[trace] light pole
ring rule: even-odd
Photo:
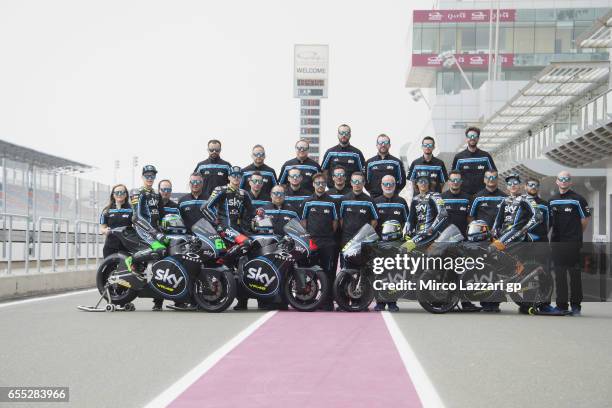
[[[132,188],[136,188],[135,181],[135,170],[138,165],[138,156],[134,156],[132,159]]]
[[[414,101],[417,102],[422,99],[426,104],[428,107],[431,111],[431,107],[429,103],[423,94],[421,89],[420,88],[416,88],[409,92],[411,96]]]
[[[453,51],[446,51],[437,55],[443,62],[443,66],[448,69],[455,65],[456,65],[466,83],[470,89],[470,90],[474,90],[473,86],[467,77],[465,73],[459,64],[458,60],[452,52]]]
[[[117,184],[117,173],[120,167],[120,162],[119,160],[115,160],[114,165],[114,183],[112,184]]]

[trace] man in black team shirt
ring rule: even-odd
[[[248,192],[251,199],[252,206],[254,213],[258,208],[262,208],[271,202],[270,194],[263,191],[265,184],[265,180],[263,176],[259,171],[255,171],[250,174],[248,182]],[[251,215],[254,216],[255,214]]]
[[[321,168],[317,162],[309,158],[309,142],[305,140],[300,140],[295,144],[296,158],[289,160],[283,164],[280,170],[278,183],[284,185],[288,184],[288,174],[289,170],[296,168],[300,170],[302,177],[301,185],[302,189],[308,192],[308,195],[312,194],[313,190],[312,185],[312,177],[317,173],[321,171]]]
[[[289,185],[285,189],[285,202],[290,209],[299,214],[303,201],[310,195],[308,191],[302,187],[302,180],[303,178],[301,172],[298,168],[293,168],[288,171],[288,175]]]
[[[366,189],[373,199],[383,194],[381,187],[382,179],[387,175],[393,176],[396,184],[396,190],[398,193],[402,191],[406,184],[406,176],[403,163],[397,158],[389,154],[391,144],[389,136],[382,134],[377,137],[376,143],[378,154],[367,160],[366,165]]]
[[[364,192],[365,177],[362,172],[354,172],[351,177],[351,181],[352,191],[344,196],[341,201],[339,213],[341,230],[341,235],[340,250],[359,231],[364,224],[370,223],[375,229],[377,225],[378,215],[375,208],[374,202],[369,195]]]
[[[190,177],[189,181],[190,193],[183,196],[179,199],[179,209],[183,222],[189,233],[191,233],[191,229],[195,223],[199,221],[203,216],[200,209],[205,202],[206,201],[202,191],[203,184],[202,175],[199,173],[193,173]]]
[[[479,140],[480,133],[480,129],[476,127],[470,127],[465,131],[467,147],[464,151],[457,153],[454,158],[452,166],[452,170],[456,170],[460,171],[463,177],[463,191],[472,196],[485,187],[483,180],[484,173],[488,170],[497,170],[492,157],[488,152],[478,149],[477,145]]]
[[[435,148],[435,142],[433,138],[427,135],[422,141],[422,147],[423,155],[412,162],[409,169],[408,176],[409,180],[415,182],[417,173],[425,172],[429,174],[430,182],[430,191],[440,193],[444,184],[448,178],[447,170],[443,161],[433,156],[433,151]]]
[[[332,173],[333,187],[328,190],[328,194],[335,200],[339,202],[343,196],[347,194],[352,191],[351,186],[346,183],[346,170],[341,166],[337,166],[332,169]]]
[[[277,184],[277,177],[274,169],[264,163],[266,155],[264,147],[258,144],[253,147],[252,154],[253,163],[242,169],[243,175],[240,188],[248,190],[248,183],[251,176],[254,172],[259,172],[263,180],[263,184],[260,190],[264,197],[269,197],[272,187]]]
[[[208,142],[208,146],[209,158],[198,163],[194,171],[202,174],[203,178],[203,194],[208,199],[216,187],[220,186],[224,186],[228,184],[228,178],[231,167],[230,163],[220,158],[221,146],[221,141],[214,139]]]
[[[579,194],[571,190],[572,180],[570,173],[564,170],[558,174],[556,183],[559,191],[551,197],[550,206],[552,216],[551,235],[552,248],[556,279],[556,291],[557,295],[556,302],[558,311],[568,311],[568,297],[567,276],[569,273],[571,295],[569,299],[572,315],[577,316],[581,315],[581,303],[583,299],[581,271],[579,263],[584,231],[587,227],[590,220],[591,214],[587,201]]]
[[[346,171],[346,175],[349,180],[352,173],[357,171],[364,172],[365,159],[361,151],[350,144],[351,133],[351,129],[348,125],[344,124],[339,126],[338,131],[338,136],[339,144],[327,150],[323,157],[321,168],[327,179],[328,187],[333,187],[333,182],[329,175],[330,170],[339,165],[343,166]]]
[[[482,220],[486,222],[490,229],[492,229],[499,208],[503,200],[507,195],[498,189],[498,172],[495,170],[487,170],[484,176],[485,188],[478,192],[474,197],[471,205],[470,214],[471,219],[476,220]]]

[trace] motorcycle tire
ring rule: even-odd
[[[327,277],[323,271],[317,271],[315,275],[315,280],[306,281],[306,291],[301,293],[296,290],[296,278],[294,273],[290,273],[285,280],[283,287],[284,295],[291,307],[299,311],[308,312],[314,311],[320,308],[320,307],[329,295],[329,285]]]
[[[359,312],[367,310],[374,299],[374,291],[368,279],[363,275],[358,283],[353,274],[342,270],[338,274],[334,283],[334,298],[340,309],[349,312]]]
[[[454,309],[460,300],[460,294],[458,290],[441,290],[419,289],[417,293],[417,299],[422,308],[428,312],[434,314],[444,314]],[[450,272],[427,270],[421,275],[420,280],[423,282],[431,281],[429,280],[448,282],[450,278],[444,275]]]
[[[96,285],[101,295],[103,295],[105,291],[105,286],[109,278],[126,259],[127,255],[120,253],[116,253],[105,258],[97,269],[96,278]],[[127,288],[117,284],[109,285],[109,291],[110,299],[107,299],[110,303],[121,306],[131,302],[137,297],[137,291],[131,288]]]
[[[211,276],[207,276],[205,282],[199,277],[194,278],[192,289],[192,296],[199,308],[207,312],[214,313],[222,312],[229,308],[233,302],[236,296],[236,281],[231,271],[224,271],[221,275],[221,280],[216,279]],[[203,293],[204,287],[214,294],[207,294]]]

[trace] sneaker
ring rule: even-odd
[[[162,304],[158,303],[157,303],[153,305],[152,310],[153,311],[162,311]]]
[[[580,316],[581,314],[581,306],[577,305],[579,306],[572,306],[571,309],[571,315],[574,316]]]
[[[473,303],[469,302],[462,302],[460,311],[463,312],[479,312],[484,308],[474,305]]]
[[[542,315],[559,316],[567,315],[569,311],[565,311],[560,309],[556,307],[552,307],[551,305],[543,305],[538,308],[536,314]]]
[[[386,304],[382,303],[377,303],[375,307],[374,306],[374,311],[380,312],[385,310],[386,306]]]
[[[400,310],[396,303],[390,303],[388,306],[389,313],[390,312],[394,313],[399,311]]]
[[[482,310],[483,312],[492,313],[498,313],[501,311],[499,305],[485,305],[487,306],[483,306]]]

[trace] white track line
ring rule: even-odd
[[[67,297],[75,295],[83,294],[95,291],[97,292],[97,289],[88,289],[86,290],[81,290],[64,293],[55,295],[39,297],[25,299],[23,300],[15,301],[4,303],[0,303],[0,308],[23,305],[24,304],[56,299],[58,298]]]
[[[401,332],[397,324],[389,312],[382,312],[383,318],[408,373],[424,407],[431,408],[445,407],[434,386],[422,366],[413,350]]]
[[[203,375],[208,371],[226,355],[230,352],[268,320],[276,314],[276,311],[270,311],[262,316],[243,330],[206,358],[181,378],[147,404],[145,408],[151,408],[166,407]]]

